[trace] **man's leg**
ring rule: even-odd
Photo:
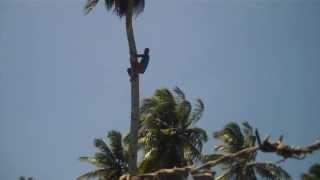
[[[130,60],[131,66],[132,68],[128,68],[127,71],[130,77],[132,78],[133,74],[133,70],[132,69],[133,67],[134,71],[137,71],[135,72],[140,73],[141,66],[138,61],[138,58],[136,57],[135,56],[134,60]]]

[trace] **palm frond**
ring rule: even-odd
[[[156,162],[159,156],[157,153],[157,152],[156,148],[153,148],[151,149],[147,152],[145,154],[142,161],[141,162],[139,166],[139,171],[142,173],[146,173],[151,171],[155,169],[157,169],[157,164]]]
[[[191,116],[192,106],[186,98],[183,92],[179,88],[175,88],[172,92],[165,88],[156,90],[153,96],[148,98],[144,99],[140,109],[141,115],[139,133],[139,143],[143,148],[147,155],[140,165],[143,172],[151,170],[150,169],[149,165],[159,168],[181,167],[182,166],[193,163],[193,161],[201,158],[201,153],[203,145],[203,142],[207,141],[207,134],[203,129],[195,127],[193,128],[188,127],[193,123],[196,123],[201,116],[204,107],[202,102],[198,100],[198,108],[195,108],[194,113],[191,119],[196,121],[189,121]]]
[[[107,9],[107,10],[111,10],[120,17],[124,16],[128,10],[129,6],[129,1],[127,0],[105,0],[105,5]],[[145,5],[145,1],[143,0],[133,0],[132,10],[133,14],[137,15],[143,12]]]
[[[179,87],[175,87],[173,90],[175,93],[175,98],[177,103],[180,103],[186,100],[186,97],[184,93]]]
[[[196,123],[200,120],[203,114],[204,110],[204,104],[201,99],[197,99],[192,112],[190,116],[188,122],[190,123],[188,123],[189,125],[188,126]]]
[[[176,109],[176,115],[178,120],[180,124],[180,127],[185,128],[186,128],[190,125],[189,120],[188,118],[191,112],[192,107],[190,102],[185,100],[185,101],[180,102],[182,103],[177,104]]]
[[[130,143],[130,132],[129,132],[126,134],[125,135],[123,139],[123,142],[125,145],[129,145]]]
[[[186,146],[184,149],[185,149],[185,151],[186,159],[190,162],[194,160],[201,160],[201,154],[203,147],[203,143],[207,141],[208,139],[206,132],[206,131],[200,128],[195,127],[193,128],[192,128],[184,130],[184,142]]]
[[[200,142],[206,142],[208,141],[208,137],[206,131],[204,129],[196,127],[192,127],[194,128],[190,128],[186,130],[185,131],[186,135],[187,133],[187,138],[191,140],[196,144]]]
[[[153,148],[158,148],[159,146],[163,146],[163,143],[166,142],[166,139],[169,139],[167,138],[172,136],[166,134],[159,129],[153,129],[149,128],[151,129],[146,129],[142,132],[140,132],[139,139],[138,141],[140,146],[143,147],[144,151],[148,151]]]
[[[253,135],[253,129],[251,125],[246,121],[242,123],[243,127],[244,127],[243,130],[244,134],[247,135]]]
[[[156,98],[151,98],[153,97],[144,99],[140,108],[140,111],[142,115],[148,115],[150,113],[154,112],[158,105],[159,104]]]
[[[311,166],[309,170],[310,173],[320,178],[320,164],[315,164]]]
[[[250,166],[255,169],[255,170],[259,175],[260,176],[265,179],[279,180],[283,179],[286,180],[290,180],[291,178],[291,177],[284,169],[279,166],[272,163],[254,162],[250,163],[246,166],[250,167]]]
[[[239,173],[241,173],[241,170],[238,165],[234,165],[236,166],[232,166],[231,168],[226,169],[223,171],[222,172],[217,178],[216,176],[216,180],[223,180],[238,179],[236,178]]]
[[[301,180],[318,180],[316,179],[315,178],[312,174],[304,173],[301,175]],[[319,178],[318,177],[318,179],[319,179]]]
[[[87,162],[93,165],[98,167],[101,166],[97,159],[95,157],[83,156],[78,159],[83,162]]]
[[[112,177],[115,175],[116,171],[117,170],[103,169],[99,169],[92,171],[84,174],[78,177],[77,180],[84,180],[91,179],[99,177],[102,177],[106,179],[111,179],[109,180],[113,179],[115,180],[115,177]]]
[[[97,4],[99,0],[86,0],[86,3],[84,7],[84,14],[87,15]]]
[[[214,133],[214,138],[217,138],[227,144],[223,145],[226,152],[229,151],[231,151],[227,153],[233,153],[239,150],[243,147],[244,139],[243,135],[239,126],[238,125],[238,124],[232,122],[228,124],[223,128],[223,129]]]
[[[143,12],[143,11],[145,7],[145,0],[134,0],[133,8],[133,12],[136,16]]]
[[[166,126],[170,126],[172,127],[176,125],[177,121],[175,113],[175,107],[176,105],[174,97],[172,93],[167,89],[158,89],[153,96],[144,100],[141,109],[140,107],[141,116],[144,120],[148,118],[153,121],[150,123],[153,125],[159,125],[156,127],[160,128],[163,128],[162,125]],[[143,123],[145,125],[146,125],[144,121]]]
[[[168,89],[164,88],[165,89],[157,89],[154,95],[160,103],[167,103],[171,105],[175,105],[175,100],[173,95]]]
[[[316,180],[320,179],[320,164],[315,164],[313,165],[309,168],[309,169],[308,173],[304,173],[301,175],[301,179],[304,180]]]
[[[109,131],[107,136],[110,141],[110,147],[111,151],[117,159],[123,162],[124,160],[123,152],[122,137],[121,133],[117,131],[111,130],[113,131]]]
[[[190,164],[194,164],[194,161],[198,161],[201,160],[201,156],[202,146],[201,144],[201,148],[198,148],[192,144],[188,143],[186,143],[184,148],[184,152],[183,156],[186,161]]]
[[[112,152],[109,147],[103,140],[104,139],[96,138],[94,141],[94,143],[95,147],[99,149],[99,150],[105,154],[105,156],[108,156],[108,158],[112,158],[113,160],[115,158],[112,153]]]
[[[105,5],[108,10],[112,10],[110,9],[115,6],[117,0],[105,0]]]
[[[209,155],[204,155],[202,158],[202,162],[204,162],[204,163],[209,161],[213,161],[218,159],[224,156],[223,154],[207,154]]]

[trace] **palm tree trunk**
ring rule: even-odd
[[[132,66],[132,62],[131,64],[130,62],[133,75],[131,81],[131,119],[130,132],[130,136],[129,155],[130,153],[129,162],[129,174],[132,175],[136,175],[137,173],[137,152],[138,134],[139,112],[139,75],[134,69]],[[133,12],[132,11],[133,4],[133,0],[129,0],[128,3],[128,10],[126,14],[126,29],[129,48],[130,54],[130,61],[134,60],[134,55],[136,55],[137,51],[134,36],[132,21]]]

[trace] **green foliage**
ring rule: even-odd
[[[214,134],[214,138],[216,138],[224,142],[224,144],[222,144],[216,147],[216,150],[220,150],[229,153],[234,153],[238,151],[243,148],[244,140],[244,138],[240,128],[237,123],[229,123],[220,131],[215,132]]]
[[[287,180],[290,179],[290,175],[283,169],[275,164],[271,163],[263,162],[256,162],[256,153],[253,153],[246,156],[243,156],[234,160],[230,160],[224,163],[222,173],[215,179],[222,180],[227,180],[231,179],[242,180],[246,179],[253,180],[257,179],[258,176],[264,179],[278,180],[283,179]],[[217,146],[215,149],[222,152],[222,154],[213,154],[204,156],[204,160],[205,162],[217,159],[221,157],[225,154],[235,153],[247,148],[254,147],[256,143],[256,138],[253,132],[253,129],[249,123],[247,122],[242,123],[242,130],[237,123],[231,122],[226,125],[223,129],[214,133],[213,136],[223,142],[223,144]]]
[[[195,126],[196,122],[198,122],[202,115],[204,110],[204,106],[201,100],[197,100],[193,109],[190,102],[186,98],[184,93],[178,88],[176,88],[172,91],[165,89],[158,89],[152,97],[144,99],[140,109],[141,115],[141,119],[139,131],[139,143],[141,148],[145,151],[145,155],[139,167],[141,172],[148,172],[163,168],[180,167],[189,164],[193,164],[194,161],[200,159],[203,143],[207,141],[207,135],[204,130]]]
[[[128,11],[129,5],[128,0],[104,0],[105,6],[107,10],[110,10],[114,12],[117,16],[121,17],[125,16],[127,11]],[[137,15],[141,13],[144,9],[145,5],[145,1],[143,0],[133,0],[133,4],[132,8],[133,14]],[[98,4],[99,0],[87,0],[85,5],[84,8],[84,13],[87,14]]]
[[[101,180],[116,180],[128,170],[128,153],[127,148],[123,146],[122,141],[122,136],[120,132],[115,131],[111,131],[106,135],[109,140],[109,145],[102,139],[98,138],[94,140],[94,146],[100,151],[91,156],[86,156],[80,157],[81,161],[87,162],[97,167],[97,169],[87,173],[77,178],[78,180],[94,178],[98,177]]]
[[[320,180],[320,164],[316,164],[312,165],[309,169],[309,172],[302,175],[301,178],[303,180]]]
[[[280,180],[282,179],[287,180],[291,179],[290,175],[282,168],[279,166],[273,163],[257,162],[247,163],[247,168],[253,168],[258,175],[263,179],[269,179]]]

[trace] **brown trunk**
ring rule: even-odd
[[[131,64],[131,68],[134,75],[132,76],[135,77],[131,79],[131,119],[130,132],[130,136],[129,155],[130,153],[129,162],[129,174],[132,175],[136,175],[137,173],[137,150],[138,134],[139,112],[139,75],[133,68]],[[133,55],[137,54],[136,46],[134,36],[132,21],[133,12],[132,11],[133,4],[133,0],[129,0],[128,3],[128,11],[126,14],[126,29],[129,48],[130,54],[130,60],[133,60],[134,56]]]

